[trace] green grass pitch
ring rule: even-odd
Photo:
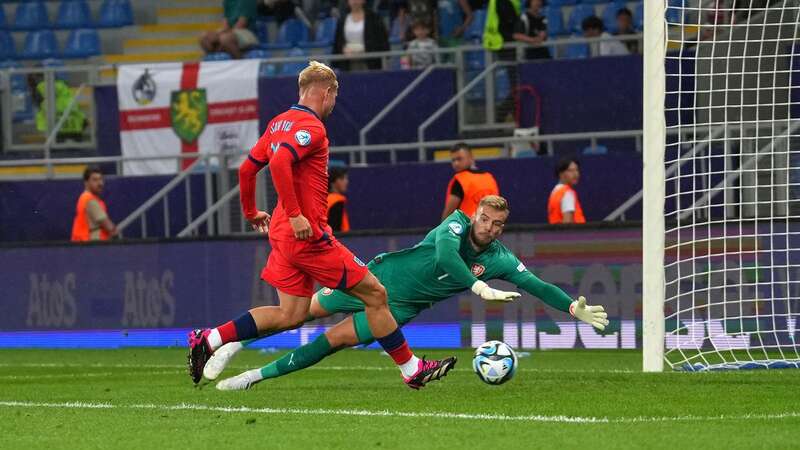
[[[44,350],[0,350],[0,448],[161,449],[284,448],[396,448],[400,449],[429,448],[796,448],[800,447],[800,372],[793,370],[705,373],[640,374],[641,353],[632,351],[537,351],[522,359],[516,377],[504,386],[491,386],[481,383],[471,370],[471,351],[458,351],[459,364],[443,381],[433,383],[419,392],[405,388],[390,359],[375,351],[347,350],[334,355],[313,368],[278,379],[267,380],[246,392],[219,392],[211,385],[194,389],[185,370],[185,349],[127,349],[111,351]],[[276,356],[250,351],[241,353],[223,377],[257,366]],[[452,352],[417,349],[417,353],[439,358]]]

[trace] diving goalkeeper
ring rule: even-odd
[[[502,279],[539,298],[552,307],[571,314],[575,318],[602,330],[609,324],[603,306],[588,306],[584,297],[574,300],[555,285],[544,282],[529,271],[497,238],[502,234],[509,213],[508,202],[502,197],[491,195],[483,198],[471,219],[458,209],[435,228],[419,243],[411,248],[376,256],[367,266],[387,289],[389,307],[397,323],[401,326],[413,320],[421,311],[468,288],[486,301],[511,301],[520,296],[518,292],[506,292],[489,287],[484,280]],[[374,341],[365,316],[363,303],[339,290],[323,289],[313,295],[308,320],[330,316],[335,313],[348,313],[353,314],[338,323],[309,343],[295,349],[278,359],[259,369],[253,369],[219,382],[216,387],[221,390],[244,390],[265,379],[279,377],[311,366],[341,349],[361,344],[367,345]],[[205,366],[203,374],[208,379],[216,379],[235,354],[244,347],[242,342],[231,342],[218,349]]]

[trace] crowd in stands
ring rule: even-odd
[[[326,53],[350,55],[399,49],[412,50],[409,56],[400,60],[401,68],[424,67],[437,61],[434,49],[462,45],[481,45],[490,50],[499,50],[506,44],[515,42],[530,45],[523,54],[527,60],[555,57],[555,47],[546,45],[555,37],[602,37],[618,36],[619,40],[607,39],[599,47],[573,43],[561,56],[582,57],[636,53],[639,49],[635,34],[641,31],[642,3],[615,0],[607,4],[589,0],[550,0],[550,6],[546,0],[376,0],[305,1],[301,0],[224,0],[225,20],[219,31],[204,34],[199,42],[211,59],[250,57],[260,58],[284,55],[294,56],[310,53]],[[344,69],[373,69],[382,67],[379,59],[355,59],[338,65]],[[506,49],[498,55],[511,60],[515,51]],[[270,34],[270,24],[278,29]]]

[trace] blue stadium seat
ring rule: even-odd
[[[0,30],[0,61],[11,60],[15,59],[17,55],[16,52],[16,46],[13,37],[10,32],[4,30]]]
[[[577,1],[579,0],[550,0],[547,4],[548,6],[555,7],[559,7],[567,5],[574,5],[579,2]]]
[[[91,13],[88,5],[85,0],[68,0],[60,3],[56,19],[55,28],[66,29],[87,28],[92,26]]]
[[[485,26],[486,18],[486,9],[481,9],[474,11],[473,15],[473,19],[465,33],[465,38],[470,39],[477,38],[482,38]]]
[[[604,3],[608,0],[580,0],[579,3],[584,4],[599,4]]]
[[[243,57],[246,59],[256,59],[265,60],[273,57],[270,51],[263,49],[257,48],[248,51],[244,53]],[[276,65],[272,63],[262,62],[260,69],[260,76],[275,76],[277,73],[277,69]]]
[[[593,5],[579,4],[574,7],[569,17],[567,25],[568,31],[572,33],[578,33],[582,32],[582,24],[583,20],[595,14]]]
[[[84,58],[101,54],[100,39],[98,32],[94,29],[78,29],[70,32],[63,53],[64,58]]]
[[[133,17],[131,5],[129,0],[105,0],[101,6],[99,15],[98,26],[108,28],[125,26],[133,24]]]
[[[564,27],[562,12],[560,7],[555,7],[549,6],[544,8],[543,14],[547,20],[547,30],[548,36],[553,37],[560,36],[568,34]]]
[[[482,50],[476,50],[472,51],[465,52],[464,57],[467,70],[479,71],[485,69],[485,52]],[[479,37],[476,37],[466,44],[472,46],[481,45],[481,41]]]
[[[280,75],[288,75],[295,76],[307,66],[307,63],[303,61],[296,62],[284,63],[281,68]],[[292,57],[297,56],[304,56],[308,54],[302,49],[298,48],[293,48],[288,52],[286,56]]]
[[[46,8],[43,2],[37,1],[23,2],[18,4],[15,13],[14,21],[11,28],[18,30],[34,30],[48,28],[49,22]]]
[[[669,0],[666,8],[665,15],[668,24],[683,24],[683,9],[684,5],[683,0]]]
[[[262,45],[262,48],[269,49],[287,49],[295,46],[300,42],[308,39],[309,31],[305,24],[297,19],[291,18],[284,21],[279,28],[278,35],[275,43]]]
[[[574,59],[577,58],[586,58],[590,57],[590,48],[588,44],[578,43],[580,44],[571,44],[567,46],[565,57]]]
[[[607,147],[603,145],[597,145],[595,146],[588,146],[583,149],[582,154],[585,155],[607,155],[609,151]]]
[[[616,1],[607,5],[602,14],[602,18],[605,27],[608,32],[613,34],[617,32],[617,24],[616,20],[617,14],[620,10],[626,8],[627,4],[623,1]]]
[[[6,20],[4,9],[0,3],[0,30],[5,29],[7,25]]]
[[[514,155],[515,158],[534,158],[538,156],[535,150],[531,149],[524,149],[517,151]]]
[[[317,21],[315,36],[313,41],[302,40],[297,45],[302,48],[308,48],[331,47],[334,41],[337,23],[336,19],[332,17],[327,18]]]
[[[30,31],[26,36],[23,50],[19,57],[22,59],[44,59],[58,56],[58,49],[55,34],[50,30]]]
[[[265,20],[256,20],[254,27],[254,32],[260,43],[265,44],[269,42],[268,22]]]
[[[204,56],[203,61],[222,61],[231,60],[232,58],[230,54],[223,52],[212,52],[214,53],[209,53]]]

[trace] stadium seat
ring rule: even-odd
[[[1,3],[0,4],[0,30],[5,29],[7,25],[5,13]]]
[[[547,4],[548,6],[555,7],[559,7],[569,5],[574,5],[579,1],[577,0],[550,0]]]
[[[402,25],[396,17],[392,22],[389,31],[389,40],[390,44],[394,45],[402,43],[404,39],[404,30],[402,29]]]
[[[11,28],[17,30],[38,30],[50,27],[49,23],[47,11],[43,2],[37,1],[23,2],[18,4],[15,13],[14,21]]]
[[[297,43],[300,48],[307,48],[330,47],[332,46],[335,36],[337,22],[335,18],[330,17],[318,21],[316,27],[315,36],[313,41],[303,40]]]
[[[584,19],[595,14],[593,5],[579,4],[574,7],[569,17],[567,25],[568,31],[572,33],[578,33],[582,32],[582,23]]]
[[[254,28],[254,32],[260,44],[265,44],[269,42],[269,25],[267,21],[259,19],[255,21]]]
[[[588,44],[579,43],[577,44],[571,44],[567,46],[565,57],[573,59],[578,58],[588,58],[591,52]]]
[[[58,49],[55,34],[50,30],[30,31],[26,37],[23,50],[20,55],[20,59],[44,59],[58,56]]]
[[[275,43],[263,45],[260,47],[267,49],[287,49],[295,46],[300,42],[308,39],[309,31],[305,24],[297,19],[291,18],[284,21],[281,25],[278,31],[278,35]]]
[[[485,54],[484,50],[475,50],[469,51],[464,53],[465,63],[468,71],[479,71],[485,69]],[[474,37],[471,41],[467,43],[467,45],[474,46],[481,46],[481,41],[479,37]]]
[[[609,3],[605,8],[602,14],[602,18],[606,31],[613,34],[617,32],[617,24],[616,20],[617,14],[620,10],[626,8],[627,4],[623,1],[616,1],[612,3]]]
[[[108,28],[125,26],[133,24],[133,17],[131,5],[128,0],[104,0],[103,4],[101,5],[98,26]]]
[[[597,145],[595,146],[588,146],[583,149],[582,154],[585,155],[605,155],[609,152],[607,147],[603,145]]]
[[[231,60],[232,58],[230,54],[223,52],[214,52],[206,54],[203,58],[203,61],[222,61]]]
[[[683,24],[683,9],[684,5],[683,0],[669,0],[666,8],[665,15],[668,24]]]
[[[70,32],[63,53],[64,58],[84,58],[101,54],[100,39],[98,32],[94,29],[78,29]]]
[[[16,46],[13,37],[10,32],[4,30],[0,30],[0,61],[11,60],[15,59],[17,55],[16,52]]]
[[[634,24],[634,28],[638,31],[643,31],[644,12],[643,11],[643,2],[641,2],[636,5],[633,20]]]
[[[473,19],[465,33],[465,38],[468,39],[478,38],[482,38],[485,26],[486,18],[486,9],[481,9],[474,12]]]
[[[607,0],[579,0],[579,3],[584,4],[597,4],[606,3]]]
[[[280,75],[288,75],[295,76],[306,67],[307,63],[303,61],[292,62],[284,63],[281,68]],[[303,49],[297,48],[293,48],[288,52],[286,56],[291,57],[302,56],[306,56],[307,54]]]
[[[256,59],[265,60],[271,58],[272,54],[268,50],[262,49],[253,49],[245,52],[244,57],[246,59]],[[277,74],[277,68],[275,64],[262,61],[260,68],[260,76],[267,76],[265,77],[274,76]]]
[[[564,27],[562,12],[560,7],[549,6],[544,8],[543,14],[547,20],[547,30],[548,36],[553,37],[560,36],[568,34]]]
[[[515,158],[534,158],[538,156],[535,150],[528,148],[529,149],[524,149],[517,151],[514,155]]]
[[[68,0],[60,3],[56,18],[55,27],[61,29],[66,29],[87,28],[92,26],[91,13],[88,5],[85,0]]]

